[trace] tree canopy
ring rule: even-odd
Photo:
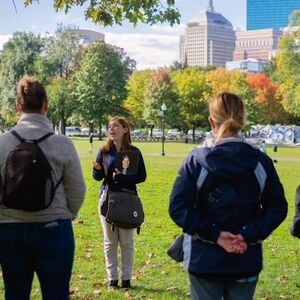
[[[299,26],[300,24],[300,11],[295,11],[290,18],[290,22],[289,33],[283,36],[280,40],[278,47],[279,51],[275,58],[276,67],[274,71],[276,78],[280,85],[279,89],[283,97],[282,103],[286,111],[290,113],[295,117],[300,117],[300,78],[299,74],[300,62],[300,42],[299,44],[300,32]]]
[[[135,25],[139,22],[146,23],[151,25],[157,23],[164,23],[166,22],[172,25],[179,22],[180,15],[178,10],[175,6],[175,0],[168,0],[164,1],[156,0],[148,1],[150,0],[132,0],[128,1],[120,0],[101,0],[97,1],[93,0],[53,0],[53,5],[56,10],[64,10],[66,14],[72,7],[79,6],[85,6],[85,15],[86,19],[89,19],[96,23],[106,26],[121,25],[125,20]],[[31,5],[33,1],[38,2],[38,0],[24,0],[25,6]]]
[[[74,96],[78,102],[77,112],[81,120],[91,125],[95,124],[100,127],[106,119],[104,118],[109,115],[118,114],[124,110],[122,105],[127,96],[127,92],[125,86],[129,75],[128,64],[122,60],[122,56],[112,47],[102,42],[98,42],[89,46],[84,53],[80,69],[76,72],[75,79]]]
[[[40,36],[36,36],[32,33],[19,32],[15,32],[10,40],[4,44],[3,51],[0,58],[1,67],[0,72],[0,84],[1,114],[6,118],[10,118],[10,115],[14,114],[15,110],[15,96],[17,81],[25,74],[34,74],[34,68],[36,59],[41,53],[43,49],[43,42]]]

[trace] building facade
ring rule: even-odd
[[[300,0],[247,0],[247,30],[252,30],[274,28],[280,28],[287,27],[289,23],[289,17],[293,10],[300,10]]]
[[[93,43],[97,41],[104,41],[105,39],[105,35],[101,33],[92,30],[82,29],[73,29],[68,31],[72,32],[80,37],[80,44],[83,45],[88,45]]]
[[[236,33],[236,38],[235,49],[233,55],[233,60],[242,60],[249,59],[270,60],[272,55],[277,48],[279,41],[283,34],[283,31],[279,29],[264,29],[260,30],[238,31]]]
[[[255,73],[262,72],[267,65],[268,64],[268,60],[254,59],[246,59],[238,61],[240,60],[226,62],[226,70],[231,71],[238,71],[250,73]]]
[[[83,47],[87,46],[95,42],[99,42],[100,41],[104,42],[105,40],[105,35],[102,33],[91,30],[83,29],[75,29],[73,30],[68,30],[71,32],[79,36],[80,39],[79,42]],[[126,52],[125,54],[124,48],[121,48],[117,46],[109,44],[106,45],[108,45],[116,52],[120,55],[123,56],[125,56]]]
[[[225,67],[226,61],[232,61],[233,53],[235,46],[235,33],[232,24],[224,17],[221,14],[214,11],[212,0],[210,0],[206,11],[200,11],[193,20],[189,21],[186,26],[184,35],[180,36],[180,62],[187,66],[196,66],[205,67],[211,65]]]

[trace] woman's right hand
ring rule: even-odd
[[[247,250],[247,244],[244,239],[240,234],[236,235],[233,234],[229,232],[223,231],[222,230],[217,241],[217,244],[222,247],[225,251],[229,253],[242,254]]]
[[[101,164],[97,162],[92,161],[92,168],[96,170],[101,170]]]

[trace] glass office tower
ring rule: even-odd
[[[300,0],[247,0],[247,30],[265,29],[274,28],[280,28],[287,27],[289,22],[289,17],[293,10],[300,10]]]

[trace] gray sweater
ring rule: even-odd
[[[0,223],[7,222],[50,222],[59,219],[71,219],[75,218],[83,202],[85,193],[85,185],[82,171],[78,155],[72,142],[68,137],[61,135],[53,135],[42,141],[39,145],[46,156],[52,168],[54,184],[63,176],[63,182],[58,186],[52,203],[47,209],[36,212],[28,212],[19,210],[9,209],[0,204]],[[27,139],[37,139],[49,132],[53,132],[51,124],[46,116],[40,114],[28,113],[22,115],[14,129],[23,137]],[[9,132],[0,135],[0,194],[3,189],[5,163],[9,152],[20,142]]]

